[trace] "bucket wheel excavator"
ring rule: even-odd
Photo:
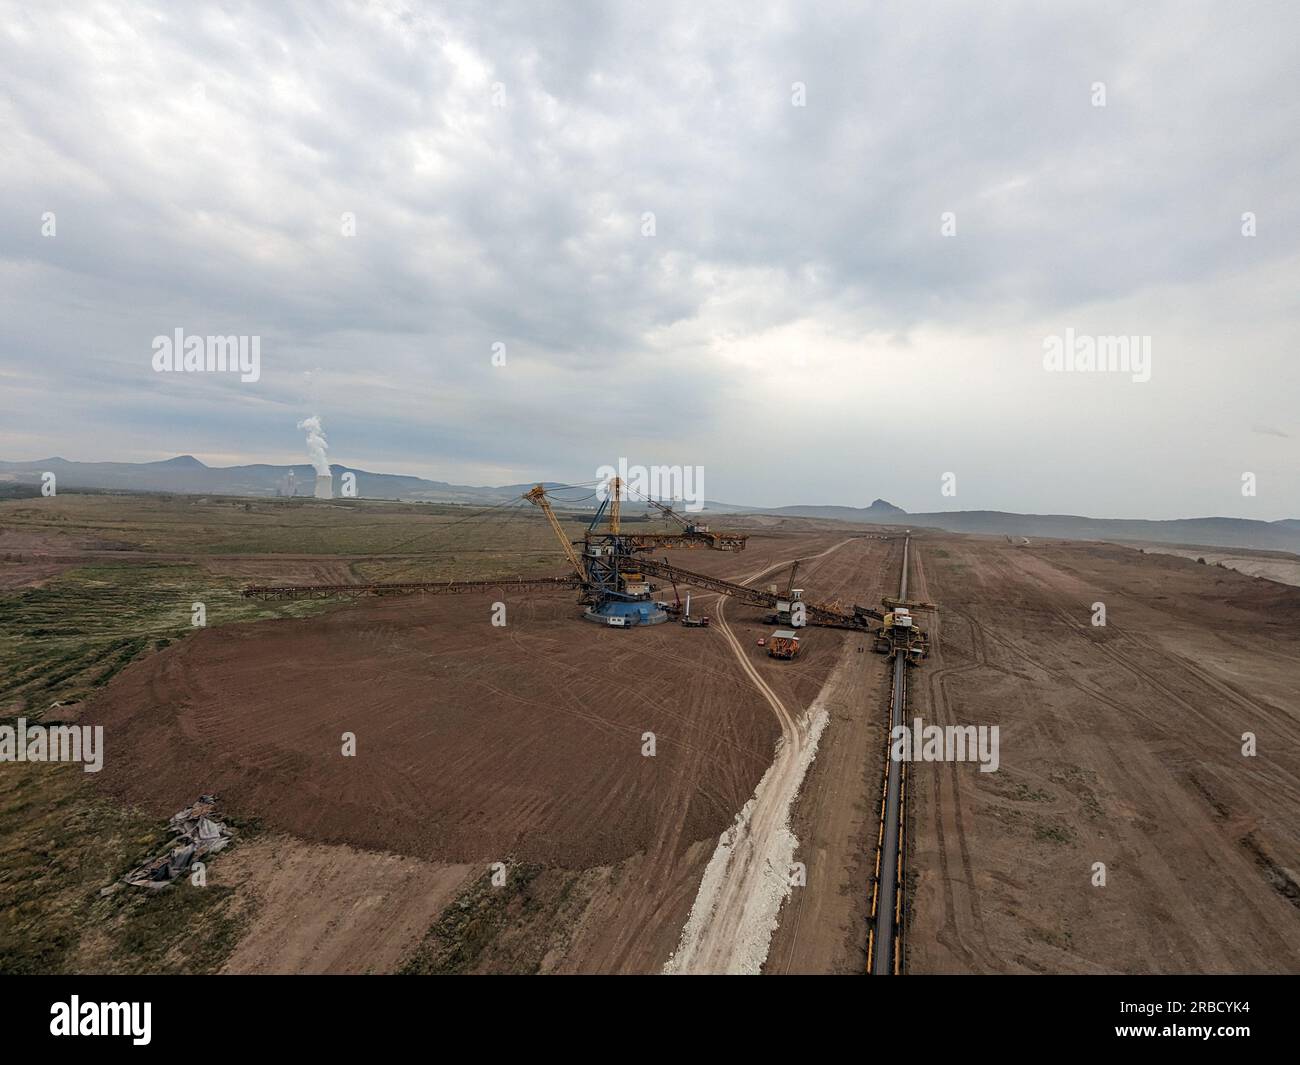
[[[318,585],[246,586],[243,596],[268,600],[404,594],[466,594],[500,588],[526,590],[577,588],[587,621],[624,628],[665,623],[675,611],[653,600],[650,577],[727,596],[742,603],[768,611],[779,620],[792,624],[842,629],[872,635],[874,649],[891,657],[901,654],[912,663],[929,655],[928,635],[915,622],[912,612],[936,609],[933,604],[887,598],[882,601],[886,611],[855,605],[849,607],[808,601],[794,584],[799,562],[794,563],[784,590],[771,586],[766,590],[694,572],[646,554],[655,546],[687,546],[678,535],[626,534],[621,523],[621,503],[627,488],[616,478],[592,518],[581,540],[571,540],[555,512],[545,486],[538,484],[519,498],[542,510],[572,573],[546,577],[520,577],[485,580]],[[743,534],[712,533],[657,503],[653,504],[684,525],[683,536],[730,539],[739,546],[715,546],[721,550],[741,550],[745,543]]]
[[[564,532],[541,485],[530,490],[524,497],[542,509],[576,572],[582,574],[586,619],[622,627],[668,620],[668,613],[652,602],[649,576],[722,594],[749,605],[770,610],[774,619],[793,624],[805,624],[874,634],[875,649],[891,656],[902,652],[909,661],[918,661],[928,655],[928,640],[923,630],[913,624],[908,610],[932,608],[930,604],[919,603],[895,606],[889,613],[856,605],[848,609],[803,600],[803,589],[793,587],[800,562],[793,563],[785,589],[778,591],[775,586],[765,590],[690,571],[667,562],[639,554],[647,549],[621,533],[618,523],[618,502],[623,487],[614,478],[609,496],[597,511],[581,542],[572,543]],[[607,508],[610,516],[608,531],[601,533],[597,528]]]

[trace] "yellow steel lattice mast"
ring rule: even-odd
[[[546,497],[543,485],[538,484],[522,497],[540,508],[546,516],[562,547],[568,559],[578,576],[585,584],[587,577],[582,563],[554,513],[549,501]]]

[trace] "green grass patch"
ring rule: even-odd
[[[1074,843],[1075,833],[1067,826],[1040,818],[1034,818],[1034,838],[1039,841],[1065,845]]]
[[[215,497],[59,493],[55,498],[34,500],[0,500],[0,525],[53,539],[50,550],[76,551],[91,546],[191,555],[275,553],[333,555],[377,555],[393,553],[522,553],[541,551],[564,560],[548,524],[539,510],[524,502],[489,509],[481,505],[419,504],[372,500],[251,500]],[[561,513],[560,518],[569,534],[579,537],[587,519]],[[649,522],[646,527],[670,531],[668,524]]]
[[[172,838],[163,821],[121,808],[95,792],[81,766],[57,764],[14,764],[0,772],[0,823],[6,827],[0,839],[0,974],[43,974],[73,972],[140,973],[212,972],[219,968],[238,940],[249,914],[236,901],[233,889],[213,886],[198,888],[183,880],[160,892],[126,888],[103,898],[98,892],[168,844]]]
[[[533,907],[528,889],[541,871],[541,865],[510,863],[505,884],[499,887],[492,886],[490,873],[483,874],[454,902],[445,909],[408,961],[398,971],[404,975],[439,975],[469,972],[503,931],[522,913],[528,913]]]
[[[0,680],[0,708],[32,717],[45,713],[54,702],[78,702],[104,686],[132,662],[192,634],[191,611],[193,602],[204,602],[209,626],[271,618],[308,616],[336,606],[328,601],[264,602],[241,597],[242,582],[232,578],[215,578],[193,564],[134,562],[85,566],[64,572],[43,585],[0,596],[0,654],[7,666]]]

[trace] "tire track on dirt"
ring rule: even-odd
[[[947,658],[974,660],[932,676],[936,716],[947,695],[992,707],[1004,725],[1002,765],[1046,793],[1027,808],[988,779],[961,777],[990,935],[1003,950],[973,962],[950,940],[948,920],[954,897],[945,883],[957,867],[950,820],[930,810],[932,858],[941,882],[921,881],[933,925],[926,937],[942,946],[923,959],[930,968],[1027,968],[1042,971],[1231,971],[1244,965],[1268,969],[1294,935],[1294,917],[1259,882],[1285,895],[1268,876],[1269,852],[1284,853],[1291,834],[1273,812],[1294,804],[1294,760],[1281,757],[1237,767],[1234,746],[1239,729],[1258,724],[1277,730],[1275,741],[1297,735],[1294,720],[1281,705],[1233,682],[1252,659],[1243,658],[1229,678],[1221,676],[1214,653],[1231,640],[1211,619],[1199,627],[1175,610],[1153,606],[1141,583],[1123,584],[1109,571],[1077,573],[1050,558],[965,540],[948,545],[954,561],[937,569],[948,628],[959,618],[970,627],[969,651],[953,631]],[[1105,895],[1062,880],[1062,867],[1101,858],[1113,876]],[[1099,598],[1129,624],[1088,625],[1088,605]],[[1200,604],[1207,594],[1191,581],[1168,588],[1170,602]],[[1035,836],[1045,815],[1065,835]],[[949,804],[947,773],[935,796]],[[1001,845],[1007,832],[1022,843]],[[1094,945],[1104,936],[1110,946],[1103,952]],[[1251,847],[1261,837],[1264,859]]]
[[[941,885],[945,903],[946,919],[940,937],[950,949],[963,956],[975,971],[983,970],[981,959],[987,957],[989,946],[969,846],[969,829],[967,813],[961,799],[960,765],[937,763],[931,778],[931,792],[936,806],[933,814],[940,861]],[[972,648],[976,661],[966,665],[945,667],[940,637],[941,620],[937,612],[930,618],[931,664],[939,667],[928,675],[929,713],[935,724],[959,724],[952,713],[947,684],[948,678],[985,667],[988,662],[981,629],[970,620]],[[923,601],[933,601],[921,549],[914,542],[912,554],[914,596]],[[964,906],[959,908],[956,886],[950,863],[953,857],[960,866],[964,880]],[[982,945],[974,944],[964,928],[963,907],[969,916],[969,922]]]
[[[835,808],[827,809],[828,802],[845,801],[828,778],[835,770],[835,766],[826,764],[826,756],[837,756],[854,761],[852,753],[841,752],[842,744],[847,742],[838,735],[846,727],[852,727],[852,718],[832,716],[822,743],[833,744],[811,768],[810,777],[817,774],[819,765],[824,773],[810,796],[809,790],[810,780],[805,780],[800,798],[800,805],[811,802],[810,809],[805,810],[806,822],[816,826],[826,826],[827,822],[835,823]],[[863,602],[875,602],[898,585],[897,571],[902,561],[901,551],[893,550],[898,541],[867,541],[863,569],[847,573],[835,586],[835,592],[863,583],[863,577],[870,581],[870,590],[863,590]],[[777,937],[789,927],[788,941],[779,948],[785,959],[780,971],[789,974],[800,955],[801,935],[810,897],[817,887],[815,870],[808,883],[792,895],[787,903],[788,915],[783,914]],[[846,957],[834,953],[826,959],[833,968],[861,973],[867,965],[867,914],[863,911],[861,928],[849,926],[842,949]],[[861,881],[861,869],[849,858],[849,869],[841,873],[839,893],[855,891]],[[808,862],[814,854],[804,854],[810,847],[826,856],[836,853],[835,849],[827,847],[826,840],[817,841],[815,831],[809,839],[800,839],[800,852]],[[879,804],[879,772],[862,765],[862,770],[876,791],[866,800],[868,808],[874,810]],[[874,837],[874,823],[868,813],[864,830],[868,835],[859,842],[859,853],[865,853]],[[770,954],[765,971],[775,971],[774,966],[783,960],[778,954]],[[852,852],[853,844],[845,837],[839,837],[835,843],[846,852]],[[887,544],[880,559],[871,558],[875,545]],[[879,707],[871,706],[862,713],[878,713]],[[872,562],[880,562],[874,572],[865,567]],[[846,657],[857,658],[847,647],[844,652]],[[866,707],[860,696],[847,696],[859,699],[859,705]],[[838,721],[841,730],[831,731]],[[865,651],[865,646],[859,643],[858,650]],[[866,858],[859,857],[859,861],[866,863]]]
[[[794,838],[789,829],[789,814],[827,715],[823,708],[816,714],[817,701],[798,719],[756,670],[725,618],[726,599],[718,601],[717,624],[743,669],[778,719],[782,732],[772,764],[732,826],[723,835],[706,870],[678,946],[663,970],[668,973],[759,972],[765,960],[781,903],[790,889],[786,872],[775,864],[787,849],[793,856]],[[764,567],[738,583],[748,584],[795,561],[791,560]],[[858,538],[851,536],[800,562],[821,559]]]

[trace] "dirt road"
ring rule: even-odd
[[[782,730],[774,760],[734,823],[721,838],[706,870],[677,950],[665,966],[666,973],[758,973],[764,964],[782,903],[789,894],[791,869],[798,842],[790,828],[790,812],[828,718],[823,691],[807,710],[793,711],[761,676],[725,619],[726,603],[723,599],[717,606],[717,624],[742,667],[778,719]],[[823,558],[850,542],[846,539],[805,560],[809,562]],[[751,574],[740,583],[748,584],[793,560]],[[831,678],[844,669],[843,658]]]
[[[835,673],[823,698],[830,718],[794,809],[791,825],[800,842],[796,858],[806,866],[807,884],[793,891],[783,908],[764,969],[766,973],[860,973],[865,972],[872,866],[877,840],[882,761],[885,744],[889,669],[867,640],[849,640],[844,653],[850,661]],[[896,589],[902,553],[902,539],[870,541],[853,574],[854,602],[871,605]]]

